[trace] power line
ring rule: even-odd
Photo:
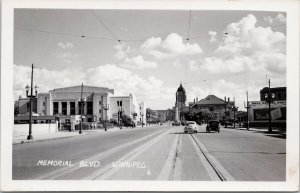
[[[189,40],[190,36],[190,31],[191,17],[191,11],[190,9],[189,15],[189,19],[188,32],[187,40]]]
[[[18,27],[17,27],[14,29],[25,31],[30,31],[44,33],[58,35],[74,37],[81,38],[89,38],[94,39],[109,40],[111,40],[109,41],[114,40],[114,39],[102,37],[88,36],[84,34],[77,34],[67,33],[57,32],[49,31],[34,29]]]
[[[108,28],[104,22],[102,22],[102,20],[91,10],[89,11],[96,17],[97,21],[101,23],[112,36],[118,41],[120,41],[120,39],[118,39],[114,33]]]

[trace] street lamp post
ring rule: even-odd
[[[32,64],[31,81],[31,87],[28,86],[28,85],[24,88],[26,88],[26,96],[29,98],[30,102],[30,110],[29,127],[29,133],[27,137],[27,140],[31,140],[33,139],[32,132],[32,103],[33,99],[37,97],[37,91],[38,87],[36,84],[35,89],[35,95],[33,95],[33,71],[34,65]],[[29,96],[29,93],[29,87],[31,91]]]
[[[82,134],[82,125],[83,115],[83,111],[84,105],[86,101],[86,98],[82,98],[83,90],[83,84],[82,82],[81,91],[81,96],[79,100],[80,102],[81,110],[80,114],[81,112],[81,116],[80,125],[79,134]]]
[[[245,105],[244,103],[244,106],[247,110],[247,130],[249,130],[249,107],[250,109],[248,98],[248,91],[246,91],[247,101]]]
[[[268,103],[268,108],[269,116],[268,131],[270,133],[272,133],[271,118],[271,101],[272,103],[275,97],[275,94],[273,93],[271,93],[270,88],[270,78],[268,82],[269,86],[268,89],[268,93],[265,94],[266,103],[267,101]]]
[[[235,124],[236,120],[235,113],[238,109],[239,108],[235,106],[235,101],[234,99],[234,104],[232,108],[232,110],[234,113],[234,127],[235,129]]]
[[[109,110],[109,105],[107,105],[102,109],[105,110],[105,115],[104,126],[106,132],[107,130],[106,124],[107,120],[107,110]]]

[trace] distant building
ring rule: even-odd
[[[232,108],[234,104],[234,102],[229,100],[231,99],[229,97],[227,101],[225,96],[225,98],[224,100],[219,98],[214,95],[209,95],[199,101],[198,100],[197,98],[193,103],[189,103],[189,109],[190,113],[195,114],[200,112],[209,114],[215,119],[221,120],[231,118],[233,118],[233,113]]]
[[[182,120],[184,118],[181,115],[182,109],[187,106],[186,105],[185,103],[186,101],[186,94],[185,90],[182,85],[181,83],[180,85],[176,92],[175,97],[176,95],[175,108],[175,122],[178,122]]]
[[[144,102],[140,102],[138,106],[139,106],[139,111],[138,111],[139,113],[137,118],[138,122],[137,126],[138,125],[142,125],[140,124],[146,125],[147,123],[146,107],[146,104]]]
[[[158,116],[158,118],[159,120],[164,122],[165,121],[174,121],[175,117],[175,113],[174,110],[170,109],[166,109],[168,110],[157,110]]]
[[[275,88],[270,88],[270,93],[273,93],[275,97],[274,100],[277,101],[286,101],[286,87],[273,87]],[[260,89],[260,101],[266,101],[265,95],[269,93],[269,89],[268,87],[264,87],[261,91]]]
[[[119,122],[122,115],[123,114],[131,118],[133,122],[135,122],[136,125],[140,120],[141,118],[141,114],[139,110],[140,107],[138,103],[137,102],[136,98],[134,95],[130,94],[129,96],[111,96],[110,99],[110,107],[109,105],[110,110],[108,116],[111,119],[115,120]]]
[[[73,120],[77,120],[79,115],[83,114],[83,120],[86,122],[101,122],[105,120],[118,119],[118,112],[122,110],[123,113],[129,117],[136,123],[140,120],[139,105],[135,97],[131,94],[128,96],[114,96],[114,90],[105,87],[83,86],[82,97],[85,102],[84,108],[81,110],[81,85],[71,87],[59,88],[51,90],[47,93],[38,93],[37,98],[33,100],[33,112],[40,116],[44,116],[48,118],[50,116],[55,116],[59,118],[61,123],[68,123]],[[29,98],[20,98],[18,101],[18,115],[28,116],[29,112]],[[145,115],[145,105],[142,105],[142,110]]]
[[[261,90],[260,91],[260,101],[249,101],[249,118],[250,126],[255,127],[268,127],[269,116],[269,104],[266,100],[265,95],[269,93],[269,88],[267,87],[266,87]],[[284,128],[285,130],[286,126],[286,87],[277,87],[275,88],[270,88],[270,92],[270,93],[275,95],[274,100],[271,104],[271,113],[272,127]]]
[[[19,98],[17,102],[18,114],[25,114],[29,112],[30,110],[30,102],[29,98]],[[33,113],[37,113],[37,100],[35,99],[33,99],[32,104],[32,111]]]

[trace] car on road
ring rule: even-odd
[[[220,128],[219,121],[217,120],[211,120],[209,121],[208,122],[208,123],[206,127],[206,132],[214,131],[219,133],[220,132]]]
[[[198,127],[196,122],[194,121],[187,121],[185,126],[184,128],[184,132],[187,133],[197,133],[198,131]]]

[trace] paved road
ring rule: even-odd
[[[157,126],[138,128],[110,133],[96,132],[91,134],[62,139],[34,143],[13,145],[13,179],[18,180],[26,179],[65,180],[77,179],[90,180],[149,180],[206,181],[234,180],[241,181],[285,181],[286,140],[277,136],[270,136],[260,132],[221,128],[221,133],[205,133],[205,125],[201,125],[198,134],[183,134],[183,127]]]

